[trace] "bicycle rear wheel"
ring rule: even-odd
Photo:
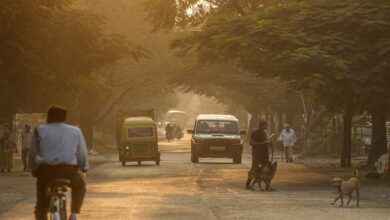
[[[67,220],[67,211],[66,200],[64,196],[63,198],[61,198],[59,205],[60,205],[59,209],[60,219],[63,220]]]

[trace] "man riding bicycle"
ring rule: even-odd
[[[55,179],[69,179],[72,192],[72,199],[70,220],[76,220],[76,216],[80,211],[86,191],[86,186],[84,177],[89,168],[87,157],[87,149],[83,135],[79,128],[65,124],[67,113],[65,108],[58,106],[52,106],[48,109],[47,116],[47,124],[37,128],[33,136],[31,145],[29,159],[33,176],[37,178],[36,182],[37,192],[37,198],[35,210],[35,216],[36,220],[46,220],[50,200],[47,194],[47,189],[50,182]]]

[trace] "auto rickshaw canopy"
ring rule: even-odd
[[[156,122],[152,119],[148,117],[131,117],[124,120],[122,127],[137,127],[150,125],[154,126],[152,125],[156,126]]]

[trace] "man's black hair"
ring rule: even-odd
[[[56,105],[51,105],[53,106],[50,106],[47,112],[47,122],[50,123],[58,123],[65,122],[67,117],[67,111],[65,107],[60,106]]]

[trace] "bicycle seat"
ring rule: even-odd
[[[51,180],[48,185],[50,186],[48,187],[59,186],[70,186],[70,180],[68,179],[53,179],[55,180]]]

